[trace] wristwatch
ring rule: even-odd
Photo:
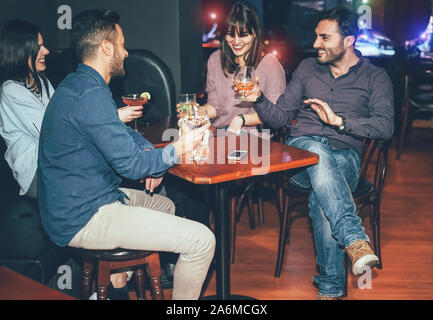
[[[342,123],[338,126],[338,130],[341,132],[345,130],[346,128],[346,120],[344,116],[340,116],[342,120]]]

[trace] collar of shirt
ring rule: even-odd
[[[350,67],[347,73],[337,78],[340,78],[345,77],[353,71],[356,74],[366,59],[362,56],[362,53],[358,50],[355,49],[354,51],[359,60],[356,64]],[[316,64],[319,70],[330,75],[332,79],[335,79],[331,71],[331,68],[329,64],[323,64],[319,63],[316,59]]]
[[[79,72],[83,72],[88,74],[93,78],[94,78],[97,83],[101,86],[105,88],[110,91],[110,96],[111,94],[111,92],[108,86],[108,85],[103,78],[100,73],[88,65],[82,63],[78,65],[76,71]]]

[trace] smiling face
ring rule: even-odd
[[[39,50],[36,57],[35,64],[36,72],[38,72],[45,71],[46,67],[45,61],[45,57],[49,54],[49,50],[44,46],[44,42],[41,34],[39,32],[38,35],[38,42]],[[31,61],[32,57],[29,57],[28,63],[30,68],[30,69],[34,71],[32,65]]]
[[[252,46],[253,42],[256,37],[254,33],[250,34],[246,29],[242,30],[239,30],[239,27],[229,29],[225,37],[227,43],[236,57],[242,58],[244,62]]]
[[[332,65],[341,60],[346,52],[345,43],[344,41],[345,39],[341,33],[337,22],[332,20],[321,20],[318,24],[315,31],[316,35],[316,39],[313,46],[318,52],[318,62],[322,64],[330,64]]]

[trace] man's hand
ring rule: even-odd
[[[122,122],[127,123],[133,120],[141,117],[143,113],[142,111],[143,107],[142,105],[138,106],[126,106],[118,109],[118,113],[119,117]]]
[[[145,189],[151,193],[160,185],[163,179],[163,177],[155,178],[151,177],[147,177],[145,180]],[[140,180],[140,182],[143,182],[143,180]]]
[[[193,130],[181,135],[177,141],[173,143],[174,148],[175,146],[176,153],[178,157],[186,153],[190,153],[197,148],[202,141],[206,132],[210,126],[210,121],[207,124],[197,129]]]
[[[244,91],[244,96],[247,101],[251,102],[255,102],[260,95],[261,94],[261,90],[259,86],[259,78],[258,75],[255,79],[254,87],[250,90],[248,91]],[[238,91],[235,85],[234,87],[234,89],[236,92]],[[234,79],[232,79],[233,84],[234,83]]]
[[[228,132],[232,132],[236,134],[240,134],[242,127],[243,121],[239,116],[235,116],[232,120],[228,128],[227,129]]]
[[[336,115],[326,102],[324,102],[318,99],[308,99],[303,101],[305,104],[309,104],[311,107],[317,114],[322,121],[329,124],[333,126],[340,126],[342,123],[342,118]]]

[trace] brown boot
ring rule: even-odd
[[[348,247],[345,248],[345,250],[352,262],[352,272],[356,275],[361,274],[366,271],[365,266],[370,268],[377,264],[379,261],[378,257],[374,253],[370,247],[367,241],[362,240],[358,240]]]

